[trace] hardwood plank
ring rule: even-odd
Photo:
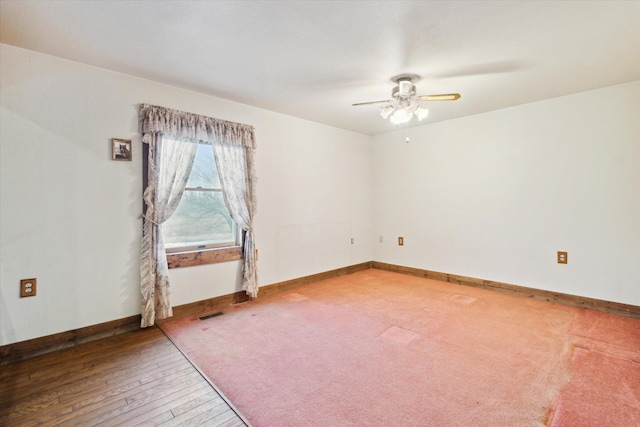
[[[31,377],[30,373],[55,367],[55,371],[63,366],[70,365],[79,360],[84,362],[89,357],[93,360],[100,360],[100,358],[112,358],[113,353],[121,357],[123,351],[127,352],[145,346],[149,346],[153,343],[157,342],[161,342],[168,346],[172,344],[167,342],[161,331],[156,328],[152,328],[143,341],[137,339],[137,331],[100,340],[91,346],[79,346],[60,350],[56,353],[58,357],[49,357],[45,354],[29,359],[25,360],[18,364],[4,365],[0,366],[0,380],[20,378],[29,381]]]
[[[177,415],[171,420],[162,424],[163,427],[180,426],[199,425],[208,420],[224,412],[229,410],[229,408],[219,396],[207,396],[206,398],[198,399],[198,405],[190,406],[189,409]]]
[[[71,413],[72,409],[68,407],[59,407],[55,406],[49,408],[45,411],[43,410],[26,414],[21,414],[17,412],[12,412],[0,417],[0,425],[9,427],[14,426],[19,426],[36,425],[40,426],[57,425],[56,419],[67,414]]]
[[[85,400],[81,406],[77,403],[86,397],[85,394],[80,394],[68,403],[65,399],[65,403],[74,405],[74,412],[73,417],[64,417],[60,421],[71,419],[73,424],[77,424],[79,421],[88,422],[93,419],[97,418],[103,413],[116,411],[130,404],[127,400],[122,398],[126,394],[121,394],[114,397],[107,397],[107,399],[94,399],[94,401],[88,404]],[[94,396],[98,395],[103,396],[105,395],[100,393],[109,393],[112,388],[120,384],[125,384],[130,377],[124,377],[118,382],[111,383],[105,390],[90,390],[89,393]],[[164,367],[161,371],[164,372],[173,368],[173,365]],[[206,387],[207,385],[204,381],[199,383],[202,387]],[[131,390],[135,392],[139,389],[134,387]],[[182,363],[189,364],[183,358]],[[138,382],[143,381],[143,378],[138,378]],[[118,402],[118,404],[113,404],[113,402]]]
[[[37,399],[40,394],[47,393],[51,386],[51,381],[55,381],[60,399],[62,403],[68,402],[73,396],[93,391],[94,392],[102,388],[113,386],[117,379],[129,378],[132,373],[139,375],[146,373],[152,370],[161,370],[157,364],[149,366],[144,366],[137,365],[131,368],[123,368],[123,372],[113,371],[105,371],[105,369],[114,369],[114,365],[100,369],[85,369],[81,371],[74,372],[74,374],[52,380],[46,378],[45,380],[35,379],[26,383],[17,384],[13,383],[11,386],[11,392],[7,396],[2,398],[3,401],[7,399],[14,400],[20,399],[29,400]],[[180,354],[175,354],[173,359],[185,363]]]
[[[111,425],[123,423],[138,416],[143,413],[156,408],[159,405],[167,405],[174,398],[173,394],[187,388],[187,392],[194,391],[200,386],[198,384],[194,385],[189,384],[191,379],[181,379],[181,380],[156,386],[153,395],[148,395],[143,399],[137,399],[132,401],[128,399],[126,405],[113,411],[106,412],[98,416],[92,417],[93,425]]]
[[[239,427],[246,426],[246,424],[239,418],[235,417],[227,420],[217,425],[217,427]]]
[[[34,402],[28,401],[22,401],[15,405],[13,410],[0,414],[0,425],[4,426],[17,425],[23,425],[30,424],[28,420],[40,418],[39,414],[48,412],[57,407],[58,402],[55,393],[51,393],[50,399],[43,399]],[[64,408],[60,413],[71,412],[70,408]]]
[[[199,407],[205,403],[215,400],[219,402],[223,402],[221,397],[215,393],[210,392],[194,398],[176,407],[172,408],[172,412],[175,417],[179,416],[194,409]]]
[[[81,360],[75,360],[73,361],[62,364],[54,369],[41,369],[35,370],[30,374],[29,379],[31,381],[45,381],[47,382],[54,381],[60,378],[65,378],[80,372],[85,369],[84,364]]]
[[[220,398],[216,391],[210,387],[203,386],[200,390],[190,393],[186,395],[179,399],[174,399],[169,406],[173,417],[180,415],[184,411],[176,410],[186,404],[188,404],[193,401],[201,401],[214,398]]]
[[[120,400],[124,398],[124,404],[116,406],[119,408],[130,403],[126,399],[129,391],[138,392],[142,386],[141,382],[144,378],[138,378],[135,383],[131,383],[127,384],[128,377],[124,377],[118,382],[113,383],[104,388],[90,391],[76,395],[68,399],[61,399],[63,403],[72,405],[75,414],[78,415],[81,413],[86,414],[96,410],[97,409],[104,410],[106,404],[115,400]],[[113,395],[114,389],[120,385],[124,386],[114,390],[118,390],[118,394]],[[87,401],[86,396],[88,394],[92,396],[91,401]]]
[[[91,419],[91,414],[95,414],[99,411],[109,411],[126,405],[126,399],[115,399],[108,403],[100,402],[92,405],[88,405],[76,410],[70,407],[71,411],[60,415],[54,414],[43,414],[47,418],[39,419],[39,425],[48,426],[77,425],[90,425]]]
[[[136,424],[137,427],[155,427],[173,419],[173,414],[168,410],[152,418],[148,419],[144,421],[140,421],[139,424]]]
[[[137,419],[131,420],[132,424],[133,422],[136,427],[154,427],[160,425],[165,422],[169,421],[174,418],[173,414],[169,411],[163,408],[161,408],[163,412],[161,412],[157,415],[153,417],[147,419],[143,419],[142,416]]]
[[[217,424],[217,427],[239,427],[247,425],[240,419],[236,417],[233,418],[230,418],[230,419],[219,424]]]
[[[180,363],[182,364],[178,365],[173,369],[168,368],[163,371],[154,372],[146,375],[140,379],[141,384],[145,385],[146,384],[153,383],[155,384],[167,382],[171,378],[179,378],[183,376],[194,372],[192,366]],[[142,395],[137,395],[133,398],[138,398]]]
[[[143,399],[137,399],[126,406],[127,411],[115,417],[110,417],[105,422],[96,425],[106,425],[110,426],[119,424],[136,425],[140,422],[145,421],[149,418],[149,413],[153,416],[157,415],[161,411],[162,411],[175,400],[182,398],[201,389],[202,385],[198,384],[185,383],[179,384],[173,384],[157,393],[150,395]],[[222,400],[221,404],[226,404]]]
[[[158,425],[176,419],[175,413],[182,416],[199,407],[194,402],[216,402],[216,411],[205,416],[201,423],[206,423],[222,414],[226,417],[232,415],[231,421],[236,420],[236,425],[246,425],[235,414],[215,390],[158,328],[149,328],[83,344],[26,360],[11,363],[0,367],[0,425],[9,427],[31,425],[48,426],[71,425]],[[192,411],[190,419],[196,419],[199,415]]]
[[[78,409],[88,406],[97,406],[117,400],[121,400],[124,399],[126,404],[125,393],[139,389],[140,385],[140,379],[134,379],[123,385],[117,387],[113,387],[99,393],[81,396],[79,400],[66,403],[72,407],[74,411],[78,411]]]
[[[225,420],[235,415],[228,407],[219,401],[213,400],[182,414],[181,416],[175,418],[176,422],[169,423],[168,426],[192,426],[211,425],[212,420],[222,418]]]
[[[75,346],[79,344],[131,331],[139,328],[140,322],[140,315],[137,315],[72,330],[7,345],[0,346],[0,365],[30,358],[61,349]]]
[[[134,375],[140,376],[158,371],[162,372],[167,368],[160,368],[156,363],[150,366],[144,364],[131,367],[126,367],[120,372],[116,372],[100,370],[99,372],[88,372],[70,379],[64,384],[60,386],[59,391],[60,402],[66,404],[75,402],[87,394],[96,394],[104,390],[111,388]],[[178,363],[184,363],[183,359],[167,365],[168,368],[178,366]],[[47,386],[43,384],[41,387]],[[113,370],[113,367],[108,368]]]
[[[19,402],[14,407],[14,412],[21,414],[27,414],[39,411],[45,408],[55,405],[59,403],[59,398],[57,392],[53,391],[39,396],[35,398]]]
[[[227,410],[221,413],[208,420],[207,421],[207,422],[203,424],[203,426],[207,426],[216,427],[220,425],[222,423],[230,420],[234,418],[235,418],[235,414],[231,409],[227,409]]]
[[[176,359],[168,361],[162,365],[156,363],[150,364],[143,363],[132,366],[124,366],[121,371],[114,372],[112,366],[96,371],[91,371],[84,374],[76,376],[73,380],[61,387],[60,392],[61,403],[71,401],[74,397],[88,392],[92,393],[104,388],[112,387],[134,375],[141,376],[146,375],[150,375],[156,372],[162,372],[169,368],[179,366],[183,364],[183,360],[178,359],[176,354]]]
[[[165,377],[160,381],[149,382],[143,385],[139,378],[134,381],[129,382],[121,386],[109,389],[105,392],[96,394],[75,403],[71,406],[76,410],[85,406],[100,402],[108,403],[110,401],[116,399],[125,399],[126,403],[129,408],[137,406],[130,401],[133,396],[155,387],[157,392],[156,397],[160,395],[161,391],[166,389],[172,381],[176,380],[178,385],[186,381],[197,378],[194,372],[190,378],[185,379],[179,375],[170,375]]]

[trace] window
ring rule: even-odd
[[[237,228],[226,207],[224,200],[214,157],[212,147],[206,144],[199,144],[190,176],[182,198],[175,212],[162,226],[164,240],[167,253],[209,249],[219,247],[238,246],[238,235]]]
[[[182,198],[175,212],[162,226],[163,235],[167,256],[168,268],[175,268],[242,259],[242,233],[232,219],[225,204],[211,144],[199,144],[191,173]]]

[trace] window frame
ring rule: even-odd
[[[230,245],[227,243],[205,245],[205,247],[195,246],[173,248],[166,251],[167,262],[169,269],[176,268],[225,262],[229,261],[240,260],[244,258],[243,244],[244,240],[244,231],[239,228],[236,223],[236,241],[234,245]],[[143,184],[142,191],[144,192],[148,184],[148,163],[149,145],[143,143]],[[215,189],[199,189],[207,191],[223,191]],[[143,209],[144,213],[146,210],[146,205],[142,199]]]

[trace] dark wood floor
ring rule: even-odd
[[[0,426],[65,426],[69,425],[90,426],[98,425],[111,426],[121,425],[132,426],[218,426],[233,427],[246,425],[234,411],[158,328],[149,328],[100,340],[8,365],[0,366]]]

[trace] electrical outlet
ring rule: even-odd
[[[20,282],[20,297],[28,297],[36,295],[37,287],[37,281],[35,277],[31,279],[22,279]]]
[[[557,251],[557,263],[563,264],[567,264],[568,260],[568,253],[566,252]]]
[[[399,246],[403,246],[404,244],[404,238],[402,237],[398,237],[398,244]]]

